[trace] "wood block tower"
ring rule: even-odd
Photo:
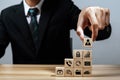
[[[89,49],[78,50],[80,49],[73,50],[73,58],[72,59],[68,58],[65,58],[64,63],[64,67],[56,67],[56,71],[55,69],[56,73],[56,76],[61,76],[70,77],[74,76],[77,77],[81,77],[92,76],[92,49],[91,51],[92,45],[92,39],[90,38],[85,38],[83,43],[83,47],[86,48],[91,48]]]

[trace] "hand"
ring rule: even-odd
[[[93,41],[95,41],[97,37],[98,33],[99,30],[103,30],[108,24],[109,26],[110,18],[110,13],[109,9],[105,8],[97,7],[89,7],[84,9],[83,9],[79,15],[77,26],[77,31],[76,31],[81,40],[83,41],[84,37],[84,30],[86,27],[90,27],[89,28],[92,32],[92,33],[91,37]]]

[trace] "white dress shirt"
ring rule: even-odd
[[[29,25],[31,19],[29,15],[28,17],[28,12],[30,8],[38,8],[39,12],[39,14],[37,16],[37,21],[39,22],[41,12],[41,8],[44,1],[45,0],[40,0],[40,1],[35,7],[31,7],[27,4],[25,0],[23,0],[24,10],[26,18],[28,22]]]

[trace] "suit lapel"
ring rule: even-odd
[[[18,26],[17,26],[19,29],[24,39],[25,43],[27,46],[28,48],[29,46],[29,50],[32,50],[30,49],[35,50],[35,47],[34,46],[32,37],[29,27],[26,17],[24,11],[23,3],[21,3],[19,7],[18,8],[17,10],[16,8],[16,15],[15,16],[17,20],[15,20],[20,22],[17,22]]]
[[[18,8],[17,10],[16,8],[16,15],[15,15],[17,20],[15,21],[20,21],[18,23],[18,27],[25,41],[25,44],[29,46],[26,46],[35,51],[35,48],[32,37],[29,27],[28,23],[26,19],[26,17],[24,11],[23,3],[21,3],[19,7]],[[39,37],[38,46],[36,52],[37,54],[39,50],[43,39],[44,37],[45,32],[47,28],[50,17],[52,16],[53,8],[51,7],[50,6],[47,1],[48,1],[50,0],[45,0],[42,7],[40,20],[39,23]]]

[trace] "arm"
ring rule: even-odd
[[[69,25],[67,25],[71,28],[69,29],[73,29],[76,30],[77,28],[77,24],[80,12],[82,11],[75,5],[74,4],[71,0],[65,0],[69,2],[66,3],[66,5],[69,9],[68,14],[69,12],[69,19],[68,17]]]
[[[8,46],[9,41],[7,32],[5,28],[5,27],[2,16],[3,16],[3,13],[1,11],[0,20],[0,58],[4,55],[6,47]]]
[[[88,36],[92,38],[93,41],[98,40],[103,40],[109,37],[110,37],[111,33],[110,18],[110,12],[108,8],[94,7],[90,7],[83,9],[79,15],[79,17],[77,25],[77,33],[81,40],[85,39],[84,38],[84,33]]]
[[[75,29],[79,37],[80,36],[80,38],[82,37],[80,36],[81,35],[81,30],[79,31],[78,26],[83,27],[81,28],[83,32],[83,36],[85,34],[87,36],[94,38],[93,40],[95,39],[95,40],[103,40],[109,38],[111,34],[111,25],[109,24],[109,16],[110,16],[109,14],[110,14],[109,11],[105,12],[106,9],[102,8],[102,10],[101,10],[101,8],[100,9],[98,8],[98,12],[99,12],[99,10],[104,12],[105,16],[102,15],[102,12],[98,13],[97,12],[96,13],[89,13],[90,16],[93,16],[93,14],[97,14],[99,16],[99,15],[102,16],[103,20],[101,19],[101,16],[100,19],[101,19],[101,21],[99,21],[97,16],[95,16],[98,19],[96,21],[101,24],[97,24],[98,27],[98,32],[93,31],[88,28],[92,26],[93,28],[94,22],[93,22],[94,20],[91,20],[89,16],[87,16],[87,18],[86,17],[83,17],[83,15],[86,16],[86,14],[85,13],[88,13],[88,11],[92,12],[90,10],[87,11],[87,10],[83,10],[81,11],[81,10],[80,11],[78,7],[75,6],[72,1],[70,2],[71,4],[70,3],[71,7],[70,7],[70,14],[72,15],[70,17],[72,18],[70,20],[71,20],[70,25],[72,25],[72,28],[71,29]],[[80,14],[82,13],[82,17],[84,18],[84,20],[83,19],[82,20]],[[86,8],[86,9],[89,9],[89,8]],[[84,13],[84,11],[86,11],[86,12]],[[94,26],[94,29],[96,26]],[[104,22],[106,22],[105,24]],[[101,25],[101,26],[98,25]],[[104,18],[104,17],[106,17]],[[106,25],[104,26],[104,25]],[[103,26],[101,27],[101,26]],[[107,26],[105,27],[105,26]],[[84,13],[84,14],[83,13]],[[88,14],[87,14],[88,15]],[[106,15],[107,14],[107,15]],[[78,22],[78,23],[77,23]],[[95,33],[94,32],[95,32]],[[93,34],[94,34],[94,35]],[[82,40],[82,39],[81,39]]]

